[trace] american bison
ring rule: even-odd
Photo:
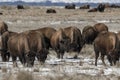
[[[109,8],[120,8],[120,5],[113,4],[109,6],[111,7]]]
[[[79,9],[89,9],[90,7],[90,5],[83,5],[82,7],[81,5]]]
[[[1,13],[0,11],[0,15],[3,15],[2,11]]]
[[[46,13],[56,13],[56,10],[52,9],[47,9]]]
[[[52,36],[56,31],[54,28],[48,27],[45,27],[41,28],[35,30],[38,31],[42,33],[45,39],[44,38],[46,45],[47,50],[48,49],[51,48],[50,40]]]
[[[65,9],[75,9],[75,6],[77,5],[73,4],[69,4],[65,6]]]
[[[16,32],[8,31],[4,32],[1,36],[1,53],[2,61],[7,62],[5,61],[9,61],[10,53],[8,51],[8,44],[7,43],[10,37],[17,34]]]
[[[27,31],[23,32],[27,37],[29,43],[29,47],[31,51],[35,54],[38,60],[38,62],[39,60],[41,64],[44,63],[47,57],[48,51],[46,48],[46,45],[43,34],[41,32],[34,30],[29,30],[31,31]],[[30,62],[28,57],[26,60],[28,59],[28,62]],[[32,65],[33,65],[33,64],[32,63]]]
[[[97,33],[93,27],[89,25],[88,25],[84,27],[82,32],[82,36],[84,41],[84,43],[88,44],[92,44],[94,40],[97,35]]]
[[[99,4],[97,8],[99,12],[104,12],[105,8],[105,5],[103,4]]]
[[[24,9],[24,6],[22,5],[17,5],[17,9]]]
[[[88,12],[97,12],[99,10],[96,8],[91,8],[93,9],[88,10]]]
[[[8,41],[8,52],[9,50],[11,57],[12,55],[13,65],[13,66],[17,66],[16,59],[18,56],[19,58],[19,59],[24,66],[32,67],[34,64],[35,56],[36,56],[38,60],[42,63],[44,63],[47,57],[48,51],[47,51],[43,36],[43,34],[38,31],[34,30],[29,30],[31,31],[26,31],[18,34],[16,35],[11,36]]]
[[[0,35],[1,35],[6,31],[8,31],[8,27],[6,23],[2,21],[0,21]]]
[[[29,47],[30,44],[26,35],[22,33],[21,33],[14,35],[10,37],[7,44],[8,44],[8,50],[12,58],[13,64],[14,67],[18,67],[17,66],[16,60],[18,56],[20,61],[24,66],[28,66],[29,67],[33,66],[33,65],[35,58],[35,53],[30,50],[30,45]]]
[[[69,52],[73,51],[78,53],[73,57],[76,58],[77,58],[79,53],[80,53],[81,50],[83,45],[83,41],[82,37],[81,32],[77,27],[66,27],[68,28],[64,28],[64,33],[65,31],[66,36],[70,38],[70,45],[67,46],[69,47],[68,50]]]
[[[84,43],[88,44],[92,44],[94,40],[100,32],[104,31],[108,31],[108,27],[104,24],[102,23],[98,23],[96,24],[92,27],[93,26],[87,26],[83,28],[82,34],[84,42]]]
[[[104,61],[104,56],[107,55],[108,61],[109,61],[111,66],[114,64],[115,65],[117,60],[119,60],[120,52],[119,54],[120,50],[120,44],[117,36],[114,32],[110,32],[104,31],[100,33],[95,40],[94,43],[95,58],[95,64],[97,67],[97,60],[99,56],[99,53],[101,53],[101,59],[104,65],[106,65]]]
[[[63,58],[64,52],[67,50],[70,40],[65,34],[63,29],[61,28],[53,34],[51,38],[51,44],[52,48],[56,51],[58,59],[59,58]]]

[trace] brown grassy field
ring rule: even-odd
[[[50,54],[49,54],[45,64],[43,65],[38,65],[37,59],[33,68],[24,68],[18,60],[19,68],[13,68],[12,66],[12,62],[1,62],[0,60],[0,80],[120,80],[120,68],[119,64],[111,67],[106,59],[105,60],[106,64],[107,62],[107,67],[103,66],[101,60],[99,59],[98,63],[98,67],[94,66],[94,55],[93,46],[91,45],[85,45],[79,55],[79,59],[66,59],[71,57],[70,54],[71,53],[65,53],[64,58],[65,59],[58,59],[56,58],[56,54],[54,51],[50,51]],[[35,29],[43,27],[52,27],[56,29],[72,26],[76,26],[77,27],[82,31],[83,27],[87,25],[92,25],[92,26],[97,23],[102,22],[100,23],[105,23],[108,27],[110,31],[114,31],[115,32],[120,31],[120,9],[105,9],[105,12],[102,13],[98,12],[94,12],[88,13],[87,11],[89,10],[82,10],[78,9],[72,10],[67,10],[63,8],[59,7],[51,6],[53,7],[39,6],[28,6],[24,7],[27,9],[19,10],[15,8],[17,7],[13,6],[0,6],[0,12],[4,13],[2,14],[4,15],[0,15],[0,20],[4,21],[8,24],[9,30],[17,32],[22,32],[28,30]],[[57,13],[55,14],[47,14],[46,11],[48,8],[52,8],[56,10]]]

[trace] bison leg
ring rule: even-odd
[[[57,53],[57,58],[60,59],[60,53]]]
[[[61,59],[63,59],[63,57],[64,53],[61,53],[60,56]]]
[[[105,67],[106,65],[104,61],[104,56],[106,55],[102,54],[101,53],[101,58],[102,62],[104,65]]]
[[[63,57],[64,53],[57,53],[57,58],[59,59],[63,59]]]
[[[16,60],[17,57],[13,56],[12,55],[13,67],[18,67]]]
[[[20,56],[19,58],[20,62],[24,65],[22,66],[25,66],[26,61],[24,57]]]
[[[112,59],[110,55],[107,55],[107,58],[110,64],[111,67],[112,65]]]
[[[99,51],[95,51],[95,66],[97,66],[97,60],[99,56]]]
[[[7,53],[7,61],[9,61],[10,55],[10,53]]]
[[[114,59],[113,57],[113,62],[115,66],[117,61],[115,58]]]

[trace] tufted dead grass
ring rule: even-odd
[[[4,67],[0,69],[3,71],[1,72],[6,73],[7,72],[7,68],[5,67]]]
[[[28,72],[24,71],[20,71],[17,75],[16,80],[34,80],[32,74]]]

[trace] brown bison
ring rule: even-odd
[[[29,67],[33,66],[34,60],[35,60],[35,56],[34,52],[31,51],[30,48],[28,40],[26,35],[22,33],[19,33],[19,34],[11,36],[8,41],[8,51],[9,51],[12,58],[13,64],[14,67],[18,67],[17,66],[16,60],[18,56],[20,61],[24,66],[27,65]],[[27,60],[29,57],[29,61]]]
[[[109,8],[120,8],[120,5],[113,4],[109,6],[111,7]]]
[[[47,50],[48,49],[51,48],[50,40],[52,36],[56,31],[54,28],[48,27],[43,27],[45,28],[40,28],[35,30],[38,31],[42,33],[43,34],[46,45]]]
[[[25,9],[23,5],[17,5],[17,9]]]
[[[88,10],[88,12],[97,12],[99,10],[96,8],[91,8],[93,9]]]
[[[41,63],[44,63],[47,57],[48,52],[45,46],[44,38],[43,37],[42,33],[39,32],[35,30],[29,30],[31,31],[26,31],[19,34],[13,36],[9,38],[8,43],[8,51],[9,51],[11,56],[12,56],[14,66],[17,66],[16,62],[16,58],[19,57],[19,59],[24,66],[27,65],[25,66],[32,67],[34,65],[35,55]]]
[[[17,34],[16,32],[8,31],[4,32],[1,36],[1,53],[2,61],[7,62],[5,61],[9,61],[10,53],[8,51],[8,44],[7,43],[10,37]]]
[[[107,55],[108,61],[109,61],[111,66],[114,64],[115,65],[117,60],[119,60],[120,52],[119,54],[120,50],[120,46],[118,38],[116,34],[112,32],[111,32],[104,31],[100,33],[95,40],[94,43],[95,58],[95,64],[97,67],[97,60],[99,56],[99,51],[101,54],[101,59],[104,65],[106,65],[104,61],[104,56]]]
[[[47,9],[46,13],[56,13],[56,10],[52,9]]]
[[[77,27],[66,27],[68,28],[64,28],[64,33],[65,31],[66,36],[70,38],[70,45],[68,45],[69,49],[68,47],[68,51],[72,51],[77,52],[77,54],[73,57],[76,58],[78,57],[78,53],[80,53],[81,50],[83,45],[83,41],[82,37],[81,32]]]
[[[52,48],[56,51],[58,59],[59,58],[63,58],[64,52],[67,50],[70,40],[65,34],[63,30],[63,29],[60,28],[60,29],[53,34],[51,38],[51,44]]]
[[[104,12],[105,8],[105,5],[103,4],[99,4],[97,8],[99,12]]]
[[[69,4],[65,6],[65,9],[75,9],[75,6],[77,5],[73,4]]]
[[[0,11],[0,15],[3,15],[2,11],[1,13]]]
[[[40,62],[40,63],[44,63],[47,57],[48,51],[46,48],[46,45],[43,34],[41,32],[34,30],[29,30],[31,31],[27,31],[23,33],[27,36],[29,44],[29,47],[32,52],[35,53],[35,54],[37,58]],[[29,59],[28,62],[30,62]]]
[[[97,35],[97,33],[93,27],[89,25],[87,26],[86,26],[83,28],[82,35],[84,42],[84,43],[88,44],[92,44],[94,40]]]
[[[89,9],[90,7],[90,5],[84,5],[79,8],[80,9]]]
[[[88,44],[92,44],[94,40],[100,32],[104,31],[108,31],[108,27],[104,24],[102,23],[98,23],[93,26],[94,27],[87,25],[89,26],[84,27],[82,33],[83,38],[84,42],[84,43]]]
[[[1,35],[6,31],[8,31],[8,27],[6,23],[2,21],[0,21],[0,35]]]

